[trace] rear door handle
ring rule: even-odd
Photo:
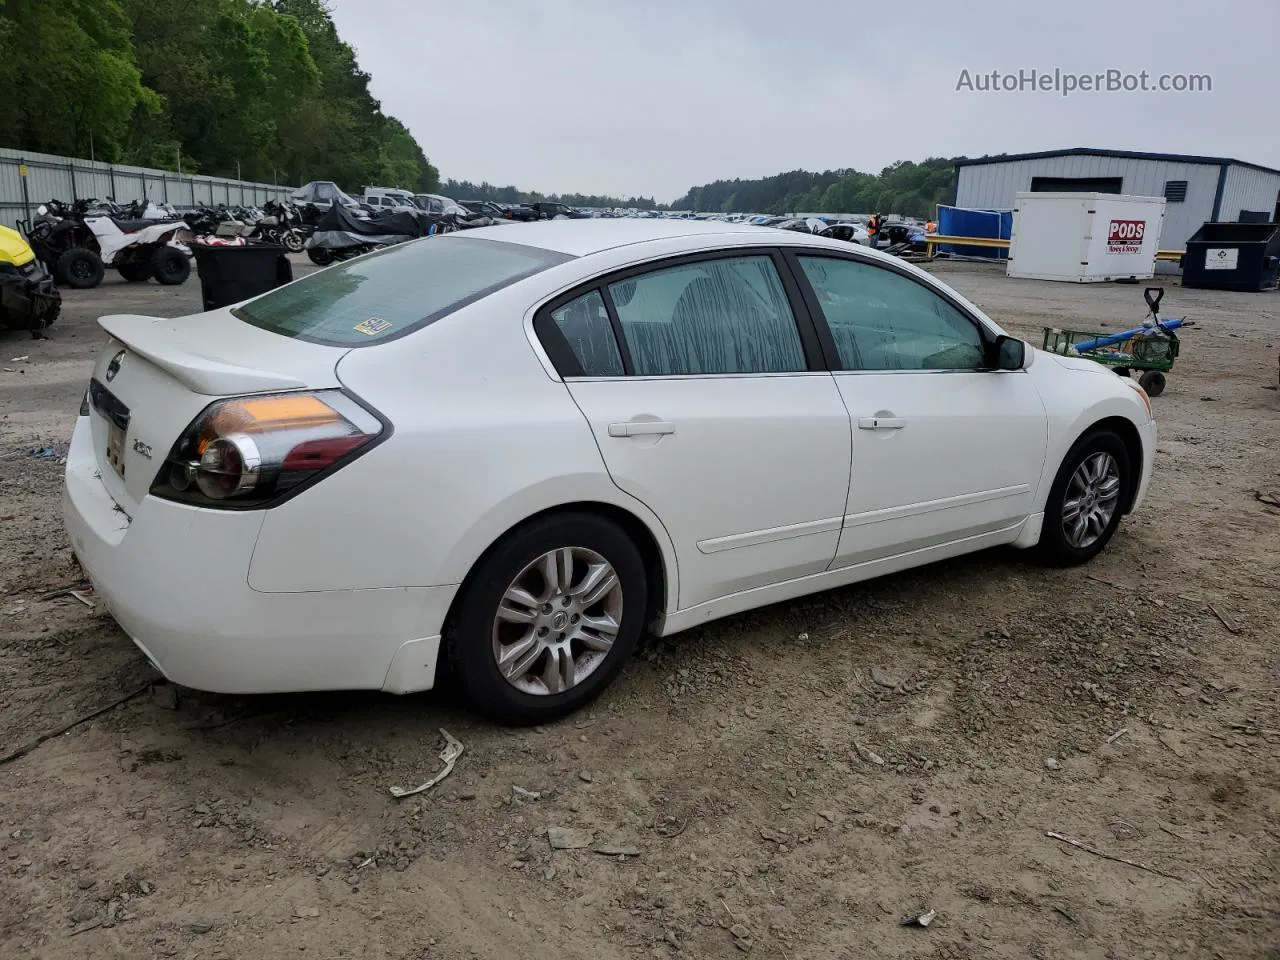
[[[903,418],[889,417],[864,417],[857,420],[858,429],[871,430],[895,430],[904,428],[907,421]]]
[[[608,427],[608,436],[620,438],[642,436],[654,436],[672,434],[676,431],[673,423],[666,421],[651,421],[634,421],[611,423]]]

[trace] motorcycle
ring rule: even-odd
[[[44,330],[56,320],[60,312],[61,297],[46,267],[21,232],[0,225],[0,329],[28,329],[34,338],[41,338]]]
[[[433,217],[424,213],[392,212],[369,219],[357,218],[353,212],[335,201],[328,211],[321,216],[311,237],[306,241],[305,248],[310,260],[320,266],[326,266],[336,261],[346,260],[383,247],[434,234],[455,230],[456,226],[445,217]]]
[[[267,201],[263,209],[263,215],[257,224],[257,236],[269,242],[282,244],[290,253],[302,252],[308,237],[296,208],[292,204]]]

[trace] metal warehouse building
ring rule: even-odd
[[[1011,210],[1017,192],[1092,192],[1165,197],[1167,202],[1159,248],[1182,250],[1193,233],[1206,221],[1280,222],[1280,170],[1226,158],[1079,148],[961,160],[956,163],[956,206],[969,208]]]

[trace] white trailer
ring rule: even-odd
[[[1156,253],[1163,223],[1166,198],[1095,193],[1074,193],[1020,192],[1016,196],[1007,270],[1008,277],[1081,282],[1151,278],[1154,274]]]

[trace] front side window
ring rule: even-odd
[[[373,345],[406,334],[515,282],[572,259],[569,255],[517,244],[447,235],[398,245],[331,266],[247,302],[231,311],[241,321],[288,337],[335,346],[354,347]]]
[[[635,376],[773,373],[806,371],[806,363],[793,312],[772,259],[767,256],[746,256],[694,262],[656,271],[610,284],[607,289],[616,309],[632,361]]]
[[[623,364],[604,301],[598,291],[594,290],[551,312],[551,321],[576,360],[576,369],[561,370],[562,375],[596,377],[620,376],[624,374]]]
[[[855,371],[930,370],[973,370],[983,366],[985,354],[983,341],[975,323],[926,286],[891,270],[873,265],[841,259],[799,256],[799,262],[815,294],[835,342],[842,369]]]

